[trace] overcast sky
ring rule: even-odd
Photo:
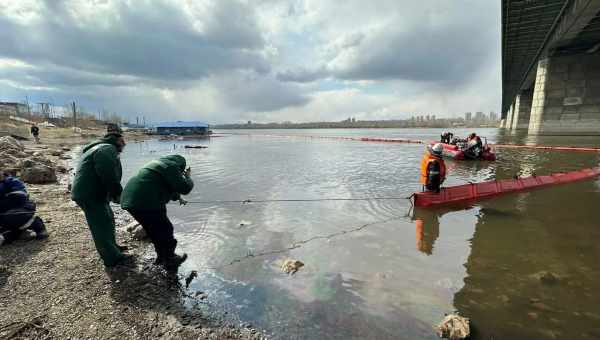
[[[108,110],[130,117],[145,115],[148,120],[181,119],[205,120],[211,123],[239,122],[249,120],[260,122],[341,120],[350,117],[361,119],[402,119],[414,114],[459,115],[466,111],[499,111],[501,95],[500,36],[500,1],[494,0],[346,0],[342,1],[310,0],[131,0],[127,1],[111,0],[0,0],[0,101],[24,101],[27,94],[31,102],[51,102],[60,106],[74,99],[88,111]]]

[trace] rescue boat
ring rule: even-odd
[[[531,189],[553,185],[566,183],[589,179],[600,176],[600,167],[596,167],[565,173],[557,173],[549,175],[539,176],[533,176],[513,179],[497,180],[448,187],[442,188],[439,193],[431,192],[419,192],[414,194],[414,202],[415,206],[426,207],[471,201],[500,195],[508,193],[523,191]]]
[[[474,158],[468,156],[463,149],[461,149],[460,145],[447,144],[445,143],[440,143],[444,146],[443,154],[442,152],[443,157],[455,160],[477,160],[494,161],[496,160],[496,156],[494,152],[489,145],[485,144],[483,146],[482,151],[479,157],[474,159]],[[431,147],[439,142],[432,142],[428,145]]]

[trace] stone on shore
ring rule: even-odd
[[[4,169],[11,168],[19,168],[20,159],[10,154],[4,154],[0,152],[0,168]]]
[[[452,313],[445,316],[441,323],[437,327],[437,333],[440,338],[455,340],[464,339],[470,336],[470,320],[461,316],[456,313]]]
[[[290,274],[292,275],[296,273],[299,269],[305,265],[304,263],[298,260],[290,259],[286,259],[283,263],[281,267],[282,271],[286,273],[286,274]]]
[[[42,164],[37,164],[30,167],[24,168],[21,173],[21,178],[24,182],[34,184],[41,184],[54,183],[58,180],[54,169],[50,167],[46,166]]]
[[[133,239],[140,241],[146,240],[149,238],[148,237],[145,231],[142,226],[138,223],[134,221],[127,225],[125,228],[132,236]]]
[[[19,173],[22,180],[27,183],[38,184],[53,183],[57,181],[55,166],[54,162],[44,156],[43,152],[39,152],[31,150],[26,150],[22,143],[10,136],[0,137],[0,168],[7,172],[15,174]]]
[[[12,153],[23,152],[24,148],[23,144],[14,138],[10,136],[3,136],[5,137],[0,137],[0,153],[6,153],[10,154]]]
[[[549,271],[541,271],[531,275],[533,278],[546,285],[555,285],[559,283],[563,278],[557,274]]]
[[[35,156],[21,160],[20,165],[21,168],[27,168],[32,167],[36,165],[43,165],[49,167],[54,167],[54,163],[50,160],[42,156]]]

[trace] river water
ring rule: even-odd
[[[209,296],[204,307],[271,333],[274,339],[436,339],[434,327],[447,312],[458,311],[472,320],[474,339],[552,339],[557,338],[600,339],[600,246],[600,225],[596,211],[600,197],[600,182],[591,180],[484,200],[473,205],[433,209],[412,209],[408,200],[292,202],[169,205],[169,213],[174,223],[179,251],[190,255],[179,272],[198,270],[199,276],[189,288]],[[235,134],[204,141],[150,141],[129,144],[122,156],[125,179],[147,161],[172,152],[183,154],[192,168],[195,190],[187,197],[189,201],[394,197],[403,198],[420,189],[417,176],[424,145],[374,143],[308,138],[302,136],[363,136],[430,140],[439,138],[440,129],[344,129],[336,130],[254,130],[216,131]],[[598,154],[532,150],[497,149],[497,162],[446,162],[450,173],[446,185],[533,174],[539,175],[597,166],[600,160]],[[496,129],[475,129],[490,142],[529,144],[599,146],[600,139],[593,137],[548,137],[535,139],[524,135],[511,135]],[[306,264],[296,275],[285,275],[279,266],[287,258],[299,259]],[[183,149],[184,144],[206,144],[207,149]],[[465,136],[470,130],[455,130],[455,134]],[[417,227],[416,219],[425,222]]]

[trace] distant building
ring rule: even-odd
[[[160,135],[209,135],[209,124],[203,122],[197,121],[176,121],[174,122],[166,122],[154,124],[153,128],[153,132]]]
[[[29,109],[27,105],[25,104],[14,102],[0,102],[0,114],[5,115],[18,115],[26,113],[29,113]]]
[[[476,112],[475,116],[475,120],[480,121],[484,121],[486,117],[485,116],[483,113],[484,112]]]
[[[493,111],[491,111],[489,115],[489,120],[492,121],[497,121],[498,119],[498,115]]]
[[[436,115],[432,115],[431,120],[435,121],[436,119]]]
[[[247,125],[251,125],[252,123],[251,119],[250,121],[249,119],[247,122]]]
[[[466,121],[470,121],[472,118],[472,113],[470,112],[466,112],[465,115],[465,119]]]

